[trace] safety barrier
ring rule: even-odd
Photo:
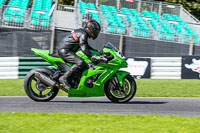
[[[26,74],[32,69],[36,67],[46,67],[50,66],[50,64],[42,59],[41,57],[19,57],[19,66],[18,71],[19,69],[19,75],[18,75],[20,79],[23,78],[25,78]]]
[[[18,66],[19,64],[18,57],[0,57],[0,79],[17,79],[18,77]]]
[[[25,78],[26,74],[32,69],[36,67],[48,67],[51,65],[45,61],[40,57],[1,57],[0,60],[0,79],[16,79],[20,78],[21,79]],[[181,79],[181,57],[152,57],[151,60],[151,78],[154,79]]]
[[[32,69],[36,67],[49,67],[50,65],[50,64],[42,59],[43,58],[37,57],[0,57],[0,79],[21,79],[25,78],[26,74]]]
[[[166,57],[152,57],[151,60],[151,78],[154,79],[181,79],[181,57],[170,57],[172,58]]]

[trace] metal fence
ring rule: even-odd
[[[181,7],[180,13],[180,17],[183,21],[187,22],[196,23],[200,23],[200,21],[192,15],[185,9]]]
[[[13,28],[23,29],[40,30],[51,30],[51,27],[53,27],[54,21],[54,14],[53,12],[52,16],[48,16],[49,12],[50,11],[39,10],[35,10],[30,8],[14,7],[6,5],[4,5],[0,7],[0,27]]]
[[[91,12],[98,12],[98,13],[102,27],[102,32],[104,33],[119,34],[123,34],[126,36],[130,36],[134,37],[151,39],[156,40],[160,40],[179,43],[184,43],[188,44],[192,42],[197,45],[200,45],[200,23],[198,19],[197,19],[184,9],[182,5],[181,4],[177,4],[162,2],[155,1],[151,2],[152,1],[131,0],[127,1],[125,0],[77,0],[77,6],[79,1],[80,2],[94,3],[98,10],[88,9]],[[130,14],[124,14],[119,11],[117,15],[121,17],[123,22],[123,28],[114,26],[108,24],[109,18],[108,18],[104,15],[103,11],[99,10],[101,8],[97,8],[101,5],[115,6],[118,10],[120,10],[122,7],[136,9],[139,14],[139,15],[130,16]],[[129,21],[128,22],[126,16],[128,15],[135,20],[136,17],[140,17],[144,21],[147,26],[148,24],[148,29],[143,28],[139,28],[135,27],[134,26],[135,21]],[[144,11],[157,12],[160,16],[159,18],[155,18],[147,17],[143,16],[142,11]],[[166,19],[162,16],[165,14],[172,14],[177,15],[184,21],[179,20],[173,21],[175,20]],[[170,31],[166,32],[164,28],[162,23],[165,23],[165,25]],[[178,26],[179,30],[177,30],[177,25],[181,24],[180,23],[185,25],[183,27],[179,28]],[[151,20],[154,20],[153,19],[157,22],[156,25],[152,25]],[[79,18],[82,18],[82,13],[78,12],[79,14],[78,13]],[[190,29],[190,32],[188,32],[188,29]],[[108,11],[109,13],[113,13]],[[79,22],[81,21],[80,19]]]
[[[122,28],[108,25],[108,22],[109,16],[107,16],[103,15],[103,11],[99,10],[99,8],[95,9],[89,9],[88,8],[89,12],[98,13],[98,17],[100,18],[100,22],[102,27],[102,31],[101,32],[110,34],[114,34],[118,35],[122,34],[126,36],[129,36],[137,38],[144,38],[154,40],[160,40],[168,42],[183,43],[188,44],[193,40],[192,42],[197,45],[200,45],[200,36],[199,38],[200,32],[200,24],[196,23],[191,23],[180,21],[175,21],[167,19],[165,19],[161,14],[159,18],[146,17],[141,14],[135,15],[130,16],[130,14],[126,14],[122,13],[119,11],[116,16],[121,16],[124,25],[126,25]],[[83,20],[82,21],[83,15],[84,14],[80,12],[84,9],[80,9],[79,7],[75,8],[69,7],[64,5],[63,4],[61,9],[60,7],[62,6],[58,6],[58,10],[63,10],[64,8],[64,11],[71,12],[71,8],[73,9],[74,15],[76,19],[75,20],[78,24],[77,28],[82,26]],[[134,25],[135,21],[134,21],[129,22],[126,17],[128,15],[134,20],[138,17],[140,17],[145,23],[148,27],[148,29],[146,30],[141,28],[139,29],[135,28]],[[161,25],[161,19],[169,29],[172,30],[172,33],[167,33],[164,31],[160,31],[163,25]],[[185,23],[185,27],[181,27],[181,32],[176,30],[174,26],[175,25],[179,23]],[[186,31],[186,27],[187,27],[191,28],[195,33],[195,37],[190,34],[183,34],[188,31]],[[155,27],[152,25],[150,21],[152,20],[153,19],[158,22]],[[171,12],[175,12],[175,9],[171,10],[167,6],[166,7],[165,11]],[[157,3],[154,3],[153,6],[156,7],[161,6]],[[152,11],[156,11],[160,9],[156,8],[152,8],[151,12]],[[115,12],[108,12],[111,13],[117,13]],[[137,2],[136,0],[135,3]],[[124,7],[126,6],[125,4]]]
[[[147,8],[144,8],[153,12],[161,13],[159,18],[155,18],[143,16],[141,12],[137,15],[124,14],[119,11],[118,10],[117,16],[121,16],[124,25],[126,25],[122,28],[108,25],[108,22],[109,16],[106,17],[101,10],[97,7],[97,9],[87,9],[92,13],[98,13],[98,17],[99,17],[102,28],[101,32],[110,34],[114,34],[118,35],[122,34],[126,36],[129,36],[137,38],[144,38],[154,40],[160,40],[168,42],[183,43],[187,44],[191,43],[191,39],[194,45],[200,45],[200,24],[198,23],[194,23],[194,21],[192,21],[193,23],[185,21],[177,21],[166,19],[162,17],[162,13],[172,13],[172,15],[175,11],[178,16],[179,14],[178,10],[182,8],[180,5],[177,5],[176,8],[172,7],[174,6],[167,3],[162,3],[164,9],[160,10],[161,4],[160,2],[154,2],[152,5],[152,2],[145,2],[144,1],[143,5],[141,1],[141,9],[143,10],[142,6]],[[83,13],[80,12],[84,9],[80,9],[78,6],[73,8],[65,5],[60,5],[62,6],[58,6],[58,10],[63,10],[69,12],[73,11],[74,12],[74,16],[76,16],[76,21],[79,25],[76,27],[81,27],[83,22],[82,17],[83,19]],[[128,21],[126,17],[128,15],[134,20],[136,20],[136,17],[140,17],[145,23],[148,27],[148,29],[146,30],[141,28],[137,29],[134,25],[135,21]],[[163,26],[160,21],[163,21],[167,27],[171,30],[172,30],[172,34],[171,32],[166,33],[165,31],[161,30]],[[177,31],[176,27],[174,26],[178,24],[179,23],[185,23],[185,26],[181,28],[181,31]],[[195,35],[187,34],[186,28],[191,28],[195,33]],[[121,2],[124,3],[119,5],[122,7],[128,7],[128,3],[129,2]],[[133,7],[137,5],[139,1],[134,1],[129,7]],[[156,26],[153,26],[150,21],[152,20],[153,19],[157,22]],[[94,4],[96,4],[96,1],[93,1]],[[115,13],[116,15],[116,12],[108,12],[111,13]],[[88,0],[87,2],[93,2],[89,0]],[[112,2],[113,3],[111,0],[110,6]],[[148,3],[144,6],[145,4],[144,3]],[[189,17],[192,19],[192,16]]]
[[[126,36],[129,36],[137,38],[143,38],[155,40],[160,40],[170,42],[190,44],[192,39],[193,44],[200,45],[200,24],[194,23],[186,23],[182,21],[179,21],[169,20],[162,17],[157,18],[147,17],[140,15],[134,15],[126,14],[118,12],[117,15],[121,17],[124,25],[126,26],[122,27],[114,26],[108,24],[109,22],[109,16],[106,16],[102,14],[105,12],[98,9],[94,10],[95,9],[88,9],[90,13],[91,12],[98,12],[99,17],[101,21],[100,21],[102,28],[102,32],[105,33],[114,34],[118,34],[118,35],[122,34]],[[137,20],[137,18],[143,19],[148,28],[147,29],[143,28],[139,28],[135,27],[135,24]],[[195,33],[195,35],[191,34],[187,34],[186,28],[191,28]],[[177,23],[182,23],[185,25],[179,30],[176,29],[175,25],[179,24]],[[164,28],[162,31],[163,26],[162,23],[164,23],[166,27],[167,26],[170,31],[166,32]],[[78,11],[79,18],[78,20],[81,24],[81,19],[83,14]],[[156,26],[151,24],[151,20],[153,20],[157,22]],[[128,21],[127,19],[127,15],[131,17],[133,21]],[[110,12],[108,13],[113,13],[117,14],[114,12]]]
[[[70,12],[74,12],[75,10],[74,6],[66,5],[58,4],[57,6],[57,10],[62,11]]]
[[[77,2],[81,2],[94,3],[96,6],[97,7],[100,5],[105,5],[114,6],[118,9],[123,8],[121,7],[129,8],[138,9],[136,10],[140,13],[143,10],[154,12],[158,12],[160,16],[161,15],[164,13],[173,14],[179,15],[184,21],[191,22],[195,23],[195,22],[199,23],[198,19],[197,19],[185,10],[181,4],[168,3],[164,2],[154,1],[150,1],[134,0],[130,1],[132,0],[127,1],[125,0],[77,0]],[[184,12],[186,15],[183,15]],[[187,15],[187,18],[185,16]],[[188,18],[190,18],[190,19],[186,19]]]

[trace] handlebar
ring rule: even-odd
[[[97,56],[95,55],[90,58],[94,61],[105,63],[106,63],[114,58],[115,57],[111,54],[107,53],[102,53],[101,56]]]

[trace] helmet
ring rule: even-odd
[[[96,39],[101,29],[101,28],[100,24],[96,21],[95,20],[91,20],[87,22],[86,23],[84,27],[85,31],[88,33],[89,37],[93,38],[93,40]]]

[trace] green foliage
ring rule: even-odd
[[[169,2],[173,3],[182,4],[184,8],[192,14],[197,18],[200,20],[200,0],[160,0],[162,1]]]
[[[74,113],[27,113],[12,112],[8,113],[0,113],[0,133],[199,133],[200,129],[200,117],[193,117],[173,116],[151,115],[134,115],[112,114],[90,114],[82,113],[78,114]]]
[[[74,0],[58,0],[59,5],[60,4],[69,5],[74,5]]]

